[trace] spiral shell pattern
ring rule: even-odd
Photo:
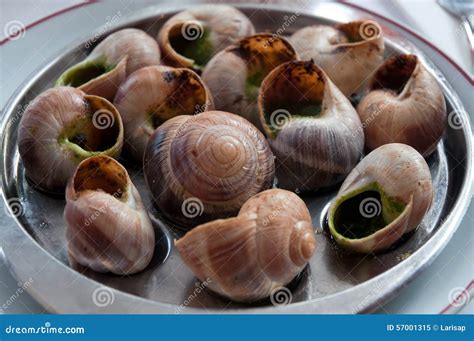
[[[254,196],[245,202],[237,216],[226,220],[221,219],[198,226],[176,242],[176,246],[183,260],[200,280],[208,279],[210,289],[235,301],[250,302],[262,299],[270,296],[270,301],[276,305],[291,303],[291,293],[285,286],[293,280],[307,265],[315,250],[316,242],[310,215],[305,203],[294,193],[278,189],[270,189]]]
[[[195,116],[178,116],[167,121],[154,132],[146,148],[144,166],[147,182],[163,215],[178,223],[188,226],[196,225],[211,219],[235,215],[245,201],[255,194],[272,186],[274,174],[274,164],[273,155],[262,134],[246,120],[236,115],[218,111],[208,111]],[[198,199],[202,204],[202,214],[191,217],[182,209],[184,201],[191,197]]]

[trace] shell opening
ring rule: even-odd
[[[170,28],[169,35],[169,42],[172,48],[179,54],[189,59],[193,60],[193,68],[200,70],[204,67],[214,54],[214,47],[210,39],[210,30],[202,25],[199,21],[192,20],[183,23],[179,23]]]
[[[332,216],[329,217],[329,222],[338,234],[349,239],[360,239],[373,234],[389,224],[402,214],[406,206],[393,198],[388,197],[378,183],[373,183],[367,186],[348,193],[339,198]]]
[[[268,33],[261,33],[240,40],[237,46],[231,49],[231,52],[237,55],[245,61],[247,69],[247,77],[245,87],[245,94],[247,98],[253,100],[257,99],[260,87],[263,80],[273,69],[279,65],[297,58],[297,55],[293,47],[286,40]]]
[[[372,90],[383,89],[390,90],[397,94],[400,94],[411,77],[416,67],[418,59],[415,55],[399,55],[387,59],[382,66],[378,69],[373,78],[371,86]]]
[[[55,86],[66,86],[79,87],[84,84],[104,74],[109,72],[115,68],[115,65],[107,65],[104,59],[97,59],[95,60],[86,60],[75,65],[70,68],[63,73],[56,82]]]
[[[207,103],[207,90],[197,74],[187,69],[176,69],[168,71],[164,71],[163,76],[166,82],[170,84],[171,88],[169,92],[171,95],[167,97],[165,101],[161,103],[148,114],[150,123],[155,129],[170,118],[180,115],[192,115],[200,113],[206,110],[210,103]]]
[[[58,142],[62,145],[74,151],[80,159],[89,156],[94,152],[100,152],[108,150],[116,145],[120,134],[120,118],[111,104],[101,97],[91,96],[86,96],[86,113],[64,127],[61,134],[59,135]]]
[[[106,156],[93,156],[81,162],[78,167],[74,176],[74,189],[76,193],[87,190],[98,191],[102,191],[111,195],[117,199],[122,201],[126,200],[127,187],[128,183],[128,176],[126,171],[118,162],[111,158]]]
[[[271,73],[265,80],[262,91],[263,109],[264,118],[267,128],[270,129],[271,133],[276,134],[281,126],[278,122],[283,120],[277,116],[287,115],[284,119],[286,124],[290,120],[319,117],[323,109],[323,102],[325,83],[322,71],[311,61],[305,62],[290,62],[277,69],[278,74]]]

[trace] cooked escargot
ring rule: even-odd
[[[251,124],[240,116],[220,111],[208,111],[194,116],[181,115],[170,119],[157,128],[149,140],[146,148],[144,160],[144,170],[146,182],[161,213],[164,217],[184,227],[192,227],[211,220],[235,215],[248,198],[272,186],[274,177],[274,157],[263,135]]]
[[[142,30],[131,28],[127,28],[111,34],[95,47],[85,60],[82,61],[63,72],[56,82],[58,86],[69,86],[76,87],[89,94],[101,96],[112,101],[120,84],[124,81],[126,77],[135,71],[145,66],[156,65],[160,64],[160,51],[157,42],[150,36]]]
[[[416,150],[405,144],[392,143],[384,145],[374,150],[363,159],[346,178],[329,210],[328,217],[329,229],[336,242],[343,247],[356,252],[365,253],[381,251],[387,249],[400,239],[402,235],[415,229],[420,223],[431,204],[433,195],[432,182],[429,168],[424,159]]]
[[[137,190],[131,181],[125,168],[112,158],[102,155],[97,155],[82,161],[78,166],[66,189],[66,205],[64,213],[64,218],[66,222],[66,236],[68,244],[68,252],[71,263],[78,263],[99,272],[111,272],[117,274],[132,274],[143,270],[149,263],[153,255],[155,243],[154,231],[146,209]]]
[[[48,192],[63,192],[68,180],[71,176],[79,162],[90,156],[100,154],[118,157],[121,152],[123,140],[123,125],[119,114],[113,105],[105,99],[94,95],[87,95],[80,90],[70,87],[58,87],[47,90],[35,98],[27,108],[21,119],[18,132],[18,140],[19,152],[22,159],[27,177],[39,188]]]
[[[365,136],[365,145],[370,151],[384,144],[395,142],[404,143],[413,147],[424,156],[431,154],[436,148],[437,144],[441,138],[447,123],[446,105],[442,90],[435,79],[423,65],[417,56],[409,54],[405,54],[388,58],[377,70],[369,82],[369,93],[362,99],[357,108],[360,118],[363,123]]]
[[[202,75],[204,82],[208,85],[215,97],[216,109],[240,114],[260,129],[262,129],[258,115],[257,98],[261,83],[265,76],[274,68],[282,63],[297,59],[296,53],[288,41],[281,37],[274,37],[268,33],[262,33],[244,38],[215,55],[208,63]]]
[[[180,115],[190,115],[213,109],[213,101],[209,91],[198,75],[189,69],[181,68],[173,68],[165,66],[150,66],[138,70],[131,75],[127,79],[120,87],[115,98],[114,102],[123,120],[125,132],[125,145],[129,153],[142,163],[145,146],[149,137],[158,126],[170,118]]]
[[[273,152],[276,156],[278,185],[285,189],[308,191],[335,184],[343,179],[352,169],[358,161],[363,151],[364,136],[359,117],[349,101],[338,89],[318,66],[311,61],[293,61],[278,66],[262,82],[258,101],[260,120]]]
[[[214,5],[205,5],[188,9],[173,16],[164,24],[159,33],[157,39],[162,50],[165,63],[172,66],[192,68],[197,71],[201,71],[214,54],[243,37],[253,34],[255,31],[253,26],[249,19],[240,11],[230,6],[212,4]]]
[[[299,30],[292,35],[290,40],[301,58],[305,60],[313,59],[326,73],[338,88],[347,96],[357,92],[362,89],[366,80],[383,61],[384,49],[384,42],[381,28],[375,21],[367,20],[365,21],[355,21],[337,25],[333,27],[325,25],[308,26]]]
[[[254,196],[243,205],[237,217],[214,221],[198,226],[179,240],[175,244],[184,262],[201,281],[207,280],[210,289],[235,301],[250,302],[268,297],[274,289],[286,285],[299,273],[303,270],[314,252],[316,243],[310,215],[304,202],[294,193],[278,189],[270,189]]]

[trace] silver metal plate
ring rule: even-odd
[[[447,243],[457,227],[469,200],[469,191],[472,178],[472,143],[468,117],[458,98],[444,78],[428,60],[422,58],[444,89],[449,112],[455,112],[465,124],[457,129],[449,126],[435,153],[427,159],[433,179],[435,194],[433,205],[416,232],[406,236],[391,250],[382,254],[365,256],[349,255],[336,248],[325,227],[325,215],[329,202],[336,195],[337,187],[302,196],[311,212],[317,235],[317,249],[309,265],[298,278],[291,282],[292,304],[274,307],[269,300],[250,305],[237,304],[204,290],[196,294],[197,281],[181,260],[172,242],[184,233],[168,222],[161,221],[144,182],[141,167],[122,160],[149,209],[154,222],[157,240],[154,258],[146,270],[133,276],[118,276],[98,273],[85,269],[71,269],[68,262],[65,238],[65,224],[62,216],[65,203],[64,197],[53,197],[37,191],[25,180],[24,169],[18,154],[16,135],[21,110],[33,99],[33,95],[53,86],[53,82],[63,70],[81,60],[87,51],[84,40],[36,72],[12,98],[6,108],[2,125],[1,146],[2,192],[4,199],[2,205],[20,204],[21,214],[16,217],[7,216],[7,210],[0,210],[2,225],[0,233],[2,248],[13,272],[23,281],[34,279],[29,289],[32,295],[51,310],[59,312],[98,312],[171,313],[175,312],[194,313],[218,312],[285,313],[310,313],[327,312],[350,313],[369,311],[388,299],[432,261]],[[275,31],[295,12],[274,3],[272,5],[237,6],[252,19],[257,31]],[[145,30],[154,37],[162,24],[174,11],[166,12],[154,7],[143,11],[115,30],[125,27],[137,27]],[[326,17],[316,16],[300,10],[298,17],[285,32],[285,36],[304,26],[317,23],[335,23]],[[102,285],[113,290],[113,302],[104,306],[94,304],[93,296]],[[387,55],[396,52],[418,52],[413,47],[386,39]]]

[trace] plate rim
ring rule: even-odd
[[[354,299],[354,291],[359,291],[359,298],[363,298],[364,304],[355,304],[359,309],[347,309],[347,312],[360,312],[369,311],[394,296],[403,286],[411,281],[429,265],[444,248],[458,227],[471,200],[469,193],[473,182],[473,171],[472,158],[468,157],[466,163],[466,177],[463,182],[460,192],[444,222],[440,225],[435,233],[417,250],[407,259],[369,280],[348,289],[319,298],[277,307],[272,306],[228,309],[224,313],[306,313],[311,312],[311,305],[317,306],[320,301],[325,300],[329,301],[332,305],[340,307],[336,302],[346,303],[348,298]],[[57,268],[79,277],[80,281],[88,287],[89,294],[98,287],[105,285],[85,276],[62,263],[39,245],[31,235],[27,233],[16,218],[8,217],[6,213],[7,200],[3,188],[6,178],[5,166],[4,162],[6,143],[6,127],[18,103],[28,90],[48,69],[72,50],[94,36],[95,31],[86,36],[75,40],[61,51],[58,56],[33,71],[32,76],[27,78],[15,91],[5,105],[0,130],[2,181],[0,185],[0,193],[3,199],[1,205],[0,215],[3,221],[9,221],[5,227],[9,228],[10,235],[2,229],[0,233],[3,242],[0,248],[0,255],[9,256],[4,252],[9,248],[8,242],[21,237],[22,242],[36,252],[40,253],[54,261]],[[172,7],[176,10],[181,9],[185,5],[181,4],[177,6],[167,7],[156,5],[144,8],[130,15],[124,16],[124,20],[120,25],[110,28],[103,36],[115,30],[136,24],[140,21],[171,11]],[[146,312],[155,312],[161,309],[160,313],[172,313],[179,306],[151,300],[108,287],[114,293],[116,301],[123,298],[124,302],[137,301],[142,301]],[[449,93],[449,97],[454,100],[459,107],[457,111],[466,124],[462,128],[466,142],[466,152],[472,156],[473,139],[468,115],[462,103],[447,81],[443,80],[443,85]],[[398,280],[387,285],[388,289],[377,295],[367,295],[375,282],[388,277],[395,272],[403,274]],[[39,302],[57,312],[64,312],[64,304],[60,304],[55,307],[46,302],[38,287],[33,285],[27,289]],[[204,310],[200,308],[186,307],[180,309],[180,313],[217,313],[219,309]],[[92,312],[117,312],[122,311],[113,305],[101,308],[96,306],[90,307]],[[296,9],[281,1],[285,6],[276,5],[277,1],[265,5],[265,8],[281,10]],[[320,19],[334,21],[325,11],[316,14],[301,10],[301,13],[313,16]],[[8,267],[13,274],[21,278],[18,267],[11,260],[7,260]],[[358,16],[357,12],[341,3],[332,3],[340,8],[348,9],[348,13]],[[414,266],[414,270],[404,274],[401,268],[403,264]],[[256,6],[250,4],[234,3],[237,8],[250,8]],[[342,310],[332,311],[329,308],[328,312],[340,312]],[[435,66],[436,73],[441,72]],[[424,55],[420,50],[415,52]],[[78,312],[85,312],[81,308]]]

